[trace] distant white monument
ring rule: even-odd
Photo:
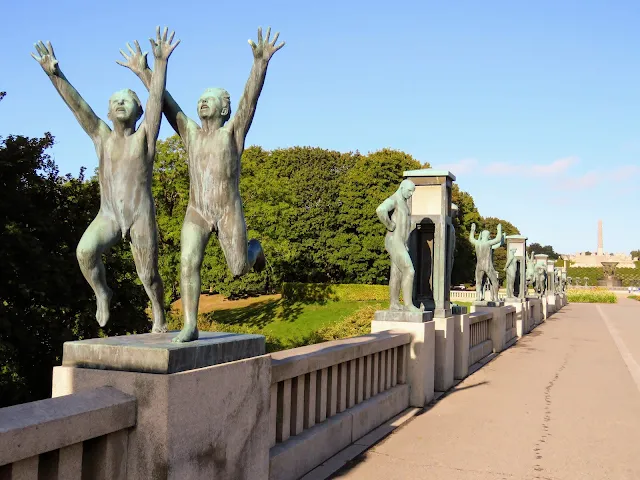
[[[580,252],[576,254],[562,256],[563,259],[573,262],[573,267],[602,267],[602,262],[617,262],[616,268],[636,268],[634,261],[638,260],[631,257],[630,255],[622,253],[608,253],[604,251],[603,244],[603,227],[602,220],[598,220],[598,244],[596,253],[587,254],[587,252]]]

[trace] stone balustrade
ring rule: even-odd
[[[450,301],[455,302],[456,300],[470,302],[476,300],[476,291],[450,290]]]
[[[494,316],[489,312],[475,312],[469,315],[469,348],[468,366],[470,367],[493,352],[493,346],[491,338],[491,322]]]
[[[512,306],[504,306],[505,316],[505,333],[504,344],[508,346],[510,342],[511,342],[517,337],[516,318],[517,315],[516,308]]]
[[[136,425],[136,399],[111,387],[103,387],[74,394],[22,404],[0,409],[0,478],[9,480],[28,479],[122,479],[126,478],[126,463],[128,430]]]
[[[270,478],[279,480],[296,479],[409,406],[409,388],[406,382],[408,347],[412,337],[407,333],[380,333],[297,348],[272,354],[271,412],[270,423],[271,453]]]
[[[454,379],[463,379],[545,320],[547,296],[522,299],[520,310],[500,302],[473,306],[470,314],[465,307],[457,307],[450,317],[433,319],[425,313],[423,322],[373,320],[372,334],[267,354],[258,353],[199,368],[189,366],[175,372],[158,373],[96,368],[71,363],[71,356],[53,371],[53,398],[0,409],[0,479],[77,479],[118,480],[144,478],[180,479],[219,478],[290,480],[300,478],[353,444],[355,451],[364,448],[359,444],[379,432],[366,435],[411,407],[422,408],[433,400],[435,391],[444,391],[451,387],[444,379],[450,370]],[[216,342],[252,340],[241,335],[224,334]],[[195,344],[168,348],[203,349]],[[561,308],[567,301],[563,298],[553,302]]]

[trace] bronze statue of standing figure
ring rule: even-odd
[[[404,179],[401,183],[397,191],[378,206],[375,213],[388,230],[385,237],[385,248],[391,258],[391,268],[389,285],[390,295],[390,310],[402,310],[410,312],[417,312],[421,311],[413,303],[413,286],[415,271],[408,249],[408,242],[412,227],[409,208],[407,201],[413,194],[415,190],[415,185],[412,181]],[[399,298],[401,288],[402,292],[404,305],[400,304]]]
[[[469,238],[470,242],[475,246],[476,254],[476,271],[475,275],[476,289],[476,297],[477,301],[481,301],[485,300],[485,293],[483,287],[483,282],[486,275],[490,293],[493,301],[498,301],[498,276],[493,264],[493,250],[500,247],[503,241],[502,227],[500,223],[497,228],[497,234],[494,239],[490,239],[490,232],[484,229],[480,234],[477,239],[475,238],[476,224],[474,223],[471,227]]]
[[[206,246],[212,234],[216,233],[228,265],[234,276],[242,276],[252,269],[261,270],[266,264],[261,244],[256,240],[247,241],[247,233],[239,187],[241,157],[244,150],[246,137],[254,117],[258,99],[263,87],[269,62],[274,54],[284,46],[284,41],[277,46],[278,32],[271,41],[269,28],[264,39],[260,28],[257,43],[249,40],[254,59],[251,71],[236,113],[232,118],[229,92],[221,88],[207,88],[198,101],[197,112],[201,122],[201,126],[185,114],[170,94],[165,91],[163,111],[168,121],[181,138],[188,154],[190,182],[189,202],[181,233],[181,294],[184,316],[184,327],[173,342],[186,342],[198,339],[197,316],[201,286],[200,272]],[[132,70],[149,90],[154,75],[147,65],[146,56],[135,41],[135,50],[128,44],[129,56],[120,50],[126,61],[117,63]]]
[[[149,80],[150,87],[146,113],[142,122],[136,130],[136,124],[143,114],[141,103],[134,91],[127,89],[114,93],[109,100],[108,117],[113,122],[113,130],[99,118],[62,73],[50,42],[45,45],[42,41],[34,45],[38,55],[31,54],[39,63],[84,130],[93,141],[99,160],[100,210],[83,235],[77,247],[77,258],[83,274],[95,293],[97,302],[96,318],[100,326],[105,326],[109,319],[109,306],[113,291],[107,286],[101,255],[121,239],[130,241],[137,272],[151,301],[153,316],[152,333],[167,332],[163,306],[163,285],[158,270],[158,245],[154,203],[151,189],[153,165],[161,120],[168,58],[179,43],[172,44],[174,33],[167,41],[167,28],[161,38],[159,26],[156,32],[156,39],[150,39],[155,62],[155,72]]]

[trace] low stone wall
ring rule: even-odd
[[[517,337],[516,318],[517,313],[515,306],[504,306],[505,320],[505,333],[504,342],[505,346],[509,346],[510,343]]]
[[[241,480],[287,480],[301,477],[409,407],[422,408],[434,399],[434,385],[444,384],[445,373],[459,380],[486,363],[486,359],[517,342],[518,322],[529,322],[521,329],[526,334],[542,314],[548,297],[521,302],[523,315],[518,321],[516,306],[473,306],[470,314],[460,307],[451,316],[423,322],[373,321],[372,334],[220,363],[200,368],[186,368],[174,373],[151,373],[93,368],[67,364],[54,368],[52,399],[0,409],[0,479],[124,479],[155,478],[170,479],[231,478]],[[224,334],[221,341],[233,340],[234,334]],[[199,350],[196,343],[178,348]]]
[[[117,480],[126,478],[127,448],[128,429],[136,425],[136,399],[111,387],[104,387],[80,393],[23,404],[0,409],[0,479],[37,479],[41,478],[62,479],[100,478]]]
[[[491,339],[491,322],[493,318],[492,314],[488,312],[475,312],[469,315],[469,325],[470,333],[468,350],[469,348],[468,366],[472,366],[493,352],[493,343]]]
[[[456,300],[468,302],[476,300],[476,294],[475,290],[473,291],[451,290],[450,293],[450,301],[455,302]]]
[[[411,340],[410,333],[380,333],[277,352],[272,355],[272,370],[270,435],[272,444],[270,456],[270,479],[277,480],[297,479],[409,406],[409,388],[406,381],[408,346]]]

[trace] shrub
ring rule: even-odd
[[[640,295],[632,295],[628,296],[628,298],[633,300],[640,301]]]
[[[387,285],[341,284],[303,283],[285,283],[282,288],[282,296],[288,300],[295,301],[315,302],[328,300],[339,301],[387,301],[389,298],[389,288]]]
[[[375,311],[384,308],[382,304],[367,305],[341,320],[337,322],[321,328],[314,333],[309,340],[309,344],[318,343],[369,334],[371,331],[371,323],[373,319]]]
[[[569,303],[617,303],[617,298],[615,294],[605,289],[580,290],[572,289],[567,292],[567,299]]]

